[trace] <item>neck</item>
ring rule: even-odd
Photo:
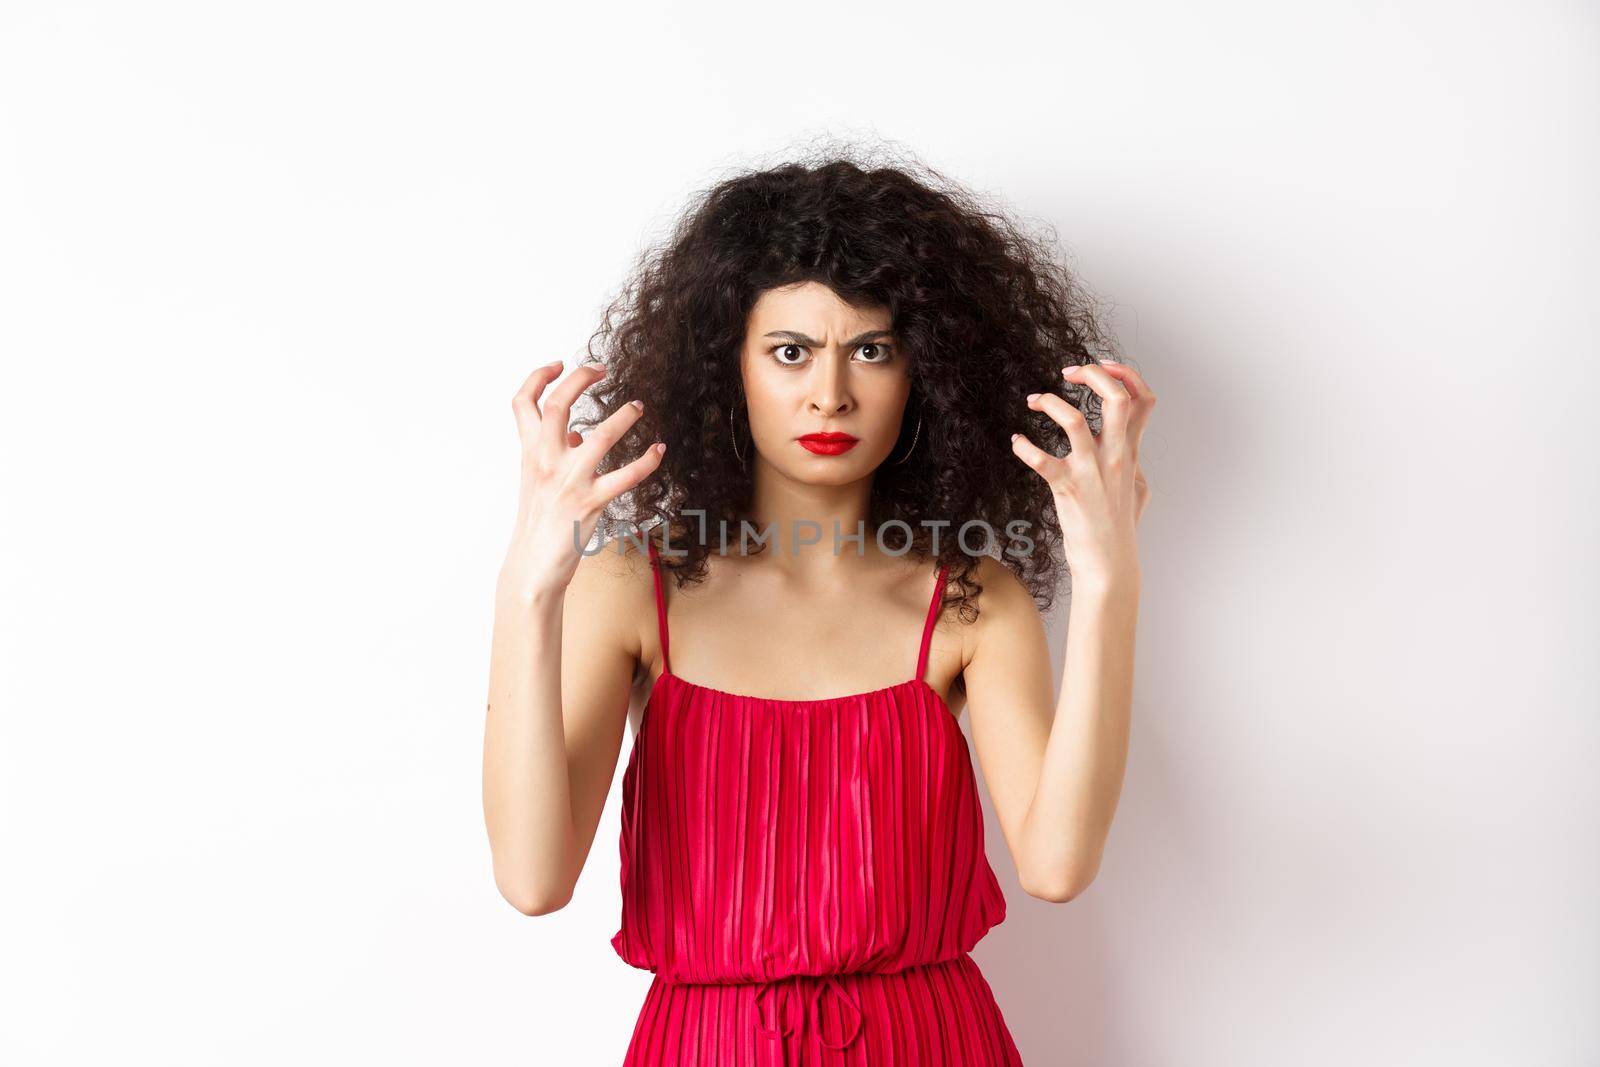
[[[770,530],[775,562],[787,567],[797,564],[807,570],[828,569],[860,562],[864,556],[877,555],[869,517],[872,486],[872,477],[841,485],[818,485],[794,481],[757,457],[749,519],[756,531]],[[863,544],[845,540],[859,533],[863,534]],[[837,522],[839,549],[835,552],[835,527]]]

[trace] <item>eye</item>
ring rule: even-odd
[[[872,350],[870,358],[863,358],[861,362],[874,363],[880,363],[887,362],[893,353],[891,347],[885,344],[877,343],[867,343],[858,347],[857,351]]]
[[[786,354],[791,350],[802,353],[806,352],[804,347],[799,345],[790,343],[777,346],[771,350],[773,357],[779,364],[787,366],[797,366],[803,363],[804,359],[792,359],[786,358]]]

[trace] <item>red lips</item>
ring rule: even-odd
[[[803,435],[798,440],[802,447],[813,453],[821,455],[837,455],[847,451],[858,443],[858,438],[848,434],[839,432],[824,432]]]

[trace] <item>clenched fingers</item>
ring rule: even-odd
[[[631,462],[596,478],[594,485],[601,506],[639,484],[659,467],[666,448],[665,442],[656,442]]]
[[[598,468],[602,459],[642,416],[643,404],[636,400],[623,405],[592,429],[579,451],[577,457],[584,468],[591,470]]]
[[[1151,412],[1156,403],[1156,395],[1139,373],[1129,365],[1101,360],[1100,366],[1110,375],[1122,383],[1132,397],[1134,404],[1127,431],[1130,454],[1137,459],[1143,434],[1148,424]]]
[[[554,464],[566,449],[572,407],[581,393],[605,375],[605,367],[595,364],[585,364],[576,368],[552,389],[541,410],[542,422],[540,440],[545,462]]]
[[[1125,454],[1128,448],[1128,428],[1133,409],[1133,400],[1128,390],[1098,363],[1067,365],[1062,372],[1065,381],[1083,383],[1100,395],[1103,416],[1100,444],[1101,451],[1110,454]]]
[[[537,441],[538,428],[541,422],[538,401],[545,387],[561,373],[562,361],[556,361],[534,370],[524,381],[512,398],[512,407],[519,434],[525,447],[533,447]]]

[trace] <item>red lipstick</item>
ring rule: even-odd
[[[847,451],[858,443],[858,438],[845,433],[835,432],[812,433],[801,436],[798,440],[802,447],[813,453],[821,455],[838,455]]]

